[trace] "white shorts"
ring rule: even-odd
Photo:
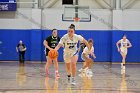
[[[67,63],[71,62],[72,57],[75,55],[79,56],[78,55],[78,51],[75,51],[71,52],[64,52],[63,59],[64,57],[64,62]]]
[[[81,58],[84,62],[85,60],[85,59],[82,53]],[[89,58],[89,55],[86,56]]]
[[[127,48],[120,48],[120,52],[126,55],[127,55]]]

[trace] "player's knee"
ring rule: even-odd
[[[72,69],[75,70],[76,68],[75,64],[74,66],[73,64]]]
[[[88,57],[87,62],[92,62],[93,61],[90,57],[89,59]]]
[[[76,68],[76,63],[72,63],[72,67],[73,69]]]
[[[123,56],[123,59],[127,58],[125,57],[127,56]]]

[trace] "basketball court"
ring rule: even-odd
[[[140,93],[140,39],[140,0],[0,0],[0,93]],[[68,33],[69,27],[71,24],[75,24],[75,33],[82,36],[87,40],[92,39],[94,43],[94,53],[97,58],[91,57],[94,62],[91,68],[92,75],[87,75],[87,72],[79,72],[83,65],[83,59],[81,58],[82,52],[82,48],[78,55],[78,59],[75,80],[77,84],[71,84],[71,80],[68,80],[67,74],[65,66],[63,48],[58,49],[58,58],[59,72],[60,78],[56,78],[55,73],[55,67],[53,62],[49,69],[49,75],[46,74],[45,63],[46,65],[46,57],[44,52],[46,52],[44,42],[48,36],[52,35],[52,29],[58,30],[58,36],[62,37],[64,35]],[[128,41],[124,50],[127,52],[125,62],[126,60],[126,64],[122,63],[123,59],[121,54],[124,52],[121,49],[121,44],[126,43],[125,41],[121,41],[125,35]],[[22,48],[24,49],[25,57],[19,53],[21,47],[19,47],[20,41],[24,44]],[[130,42],[132,44],[129,49]],[[117,47],[117,42],[120,44]],[[54,56],[53,53],[49,55]],[[78,42],[78,48],[80,45]]]
[[[46,77],[45,74],[44,68],[44,64],[36,63],[35,64],[31,63],[27,63],[23,65],[19,65],[18,63],[14,62],[4,62],[0,63],[0,71],[1,69],[0,76],[0,89],[1,93],[49,93],[139,93],[140,91],[139,87],[140,85],[140,75],[139,70],[140,72],[139,64],[130,64],[126,65],[126,69],[125,72],[127,73],[123,73],[120,68],[120,64],[111,64],[107,63],[103,64],[95,64],[92,69],[93,73],[93,77],[86,77],[85,74],[81,74],[77,72],[76,80],[77,84],[75,85],[71,85],[68,81],[66,75],[66,73],[64,67],[65,67],[64,63],[59,63],[60,69],[60,76],[59,80],[55,79],[54,70],[51,66],[51,70],[50,68],[51,73],[49,77]],[[77,63],[78,69],[82,68],[81,67],[81,63]]]

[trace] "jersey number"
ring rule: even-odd
[[[74,46],[69,46],[69,50],[70,49],[74,48]]]

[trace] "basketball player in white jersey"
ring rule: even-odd
[[[125,34],[123,37],[123,39],[119,40],[116,44],[116,45],[118,49],[118,53],[119,51],[122,57],[122,61],[121,66],[122,69],[125,69],[125,62],[127,53],[127,49],[131,47],[132,47],[132,45],[128,39],[127,38]],[[120,48],[119,46],[120,43]]]
[[[90,49],[89,51],[87,47],[85,47],[82,53],[81,57],[84,62],[83,67],[78,71],[83,72],[85,72],[87,76],[92,76],[93,74],[91,68],[93,61],[89,56],[89,55],[93,56],[94,60],[96,57],[94,53],[93,41],[94,40],[90,39],[89,38],[88,43],[90,47]]]
[[[77,47],[78,41],[85,43],[85,44],[88,48],[89,49],[90,49],[89,45],[87,41],[88,40],[86,40],[80,35],[75,34],[75,27],[71,26],[70,26],[68,30],[67,34],[66,34],[61,38],[59,43],[56,47],[55,50],[57,50],[61,47],[63,46],[64,48],[63,53],[64,51],[63,56],[64,60],[66,64],[66,68],[68,79],[69,81],[71,76],[72,76],[71,84],[75,84],[74,85],[76,84],[75,80],[76,72],[76,65],[78,58],[78,49]]]

